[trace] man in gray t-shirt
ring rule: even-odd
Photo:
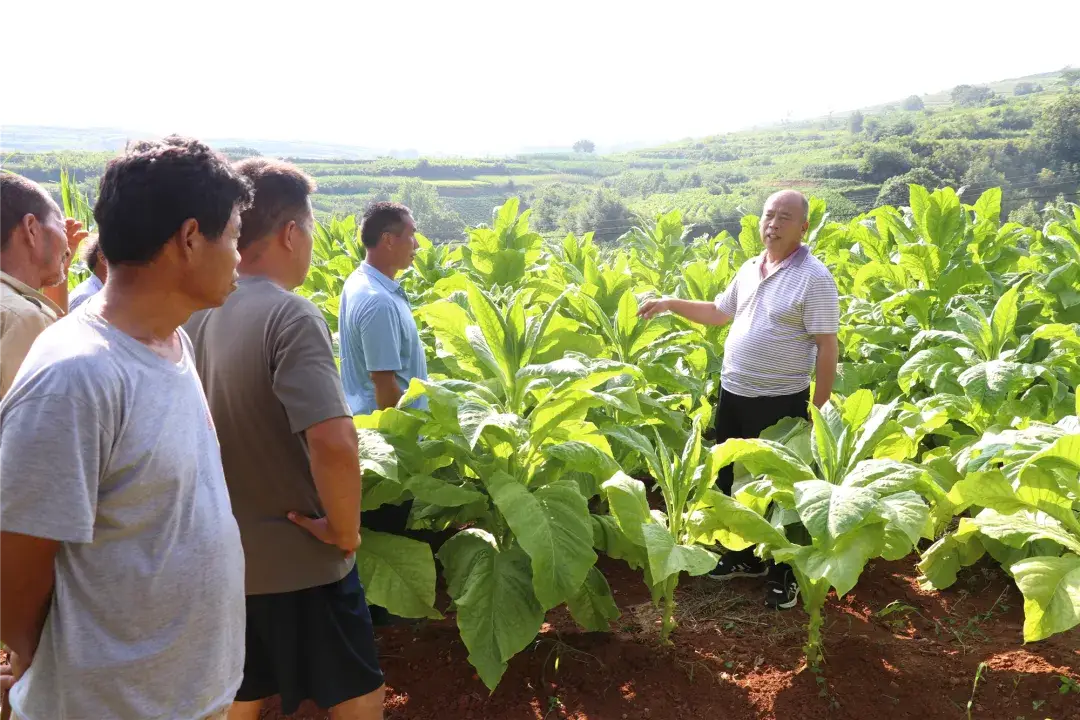
[[[179,326],[194,310],[222,304],[234,286],[241,210],[250,202],[251,184],[232,170],[226,159],[196,141],[171,138],[159,143],[140,143],[107,167],[95,209],[110,274],[106,287],[75,313],[40,334],[0,406],[0,639],[12,650],[16,681],[9,700],[19,720],[70,718],[162,718],[189,720],[224,717],[242,678],[245,621],[243,552],[224,480],[215,430],[195,368],[190,340]]]

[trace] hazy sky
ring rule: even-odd
[[[996,80],[1080,64],[1080,52],[1069,29],[1080,25],[1079,0],[1029,0],[1001,3],[1001,14],[976,3],[916,0],[885,2],[836,0],[756,2],[657,0],[618,1],[552,0],[525,2],[509,0],[239,2],[234,0],[123,3],[112,0],[7,3],[4,13],[6,64],[5,83],[42,91],[19,94],[0,109],[1,123],[118,128],[159,133],[178,132],[202,137],[326,141],[382,148],[416,148],[423,152],[497,153],[529,146],[566,145],[585,136],[602,146],[629,141],[660,141],[712,134],[791,116],[796,119],[946,89],[958,83]]]

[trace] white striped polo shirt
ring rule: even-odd
[[[808,388],[817,353],[814,335],[838,333],[839,305],[837,286],[827,267],[803,244],[783,261],[771,275],[762,280],[761,267],[765,254],[745,262],[730,284],[715,300],[716,308],[734,318],[724,347],[721,384],[728,392],[745,397],[776,396],[799,393]]]

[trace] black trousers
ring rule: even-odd
[[[787,417],[809,419],[809,387],[804,391],[790,395],[757,397],[752,398],[734,395],[721,387],[715,413],[714,421],[717,445],[731,438],[757,438],[764,430]],[[730,496],[734,479],[734,466],[730,463],[719,471],[716,485],[721,491]]]
[[[750,398],[732,394],[721,387],[714,419],[717,444],[732,438],[757,438],[763,431],[786,417],[809,419],[809,387],[804,391],[789,395]],[[734,480],[734,464],[729,464],[719,471],[716,486],[730,497]],[[769,569],[770,579],[782,582],[787,571],[787,564],[776,564],[769,560],[766,564]],[[801,524],[785,527],[789,537],[796,541],[809,542],[809,537]],[[727,553],[733,561],[737,558],[747,559],[753,556],[754,548],[752,546],[742,551]]]

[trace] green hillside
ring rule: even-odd
[[[1076,198],[1080,175],[1080,70],[1065,70],[919,96],[827,117],[685,141],[648,149],[601,156],[586,152],[525,154],[502,158],[356,158],[361,149],[341,150],[350,157],[332,158],[288,155],[289,150],[326,147],[282,143],[250,149],[237,144],[218,146],[235,158],[258,153],[295,160],[316,178],[319,190],[313,201],[320,218],[358,213],[373,199],[399,199],[411,205],[428,237],[443,240],[459,238],[465,226],[489,222],[492,209],[514,195],[533,210],[533,225],[547,234],[594,231],[599,241],[617,238],[641,216],[651,216],[678,208],[701,233],[737,228],[740,216],[757,210],[767,195],[779,187],[794,187],[826,199],[834,218],[846,219],[880,204],[905,203],[908,183],[968,188],[969,196],[996,185],[1004,189],[1005,211],[1025,213],[1058,197]],[[4,168],[46,183],[56,191],[62,166],[73,171],[83,190],[93,197],[98,175],[115,150],[27,152],[2,145]],[[74,131],[21,132],[43,144],[55,132],[58,148],[71,148]]]

